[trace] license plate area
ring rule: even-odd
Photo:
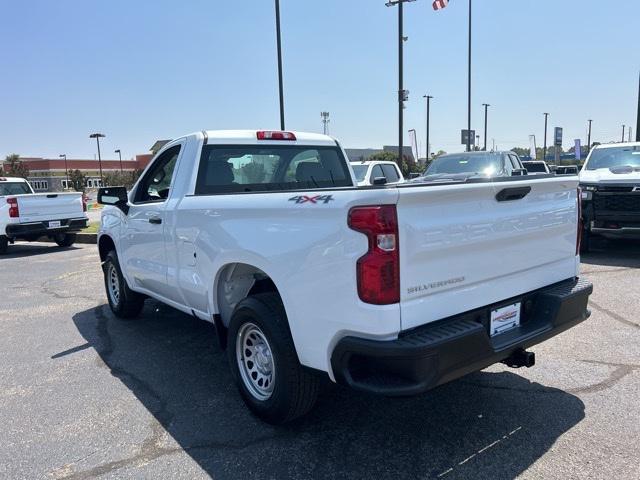
[[[491,337],[502,334],[520,326],[521,316],[521,302],[514,302],[514,303],[496,308],[490,310],[489,332]]]
[[[48,228],[60,228],[61,226],[61,221],[57,220],[59,221],[49,221],[48,224]]]

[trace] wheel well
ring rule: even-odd
[[[115,250],[115,245],[112,239],[108,235],[103,235],[100,239],[98,247],[101,261],[105,261],[107,255],[110,251]]]
[[[279,292],[273,280],[264,272],[258,268],[251,265],[240,263],[229,264],[222,268],[217,278],[216,298],[217,308],[224,326],[228,327],[233,310],[238,303],[249,295],[260,293],[272,292],[276,293],[280,296]]]

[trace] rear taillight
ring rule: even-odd
[[[397,303],[400,299],[400,287],[397,213],[394,205],[355,207],[350,210],[348,218],[348,224],[350,228],[366,235],[368,239],[368,250],[366,254],[358,259],[356,267],[358,292],[360,298],[363,302],[380,305]]]
[[[82,194],[82,200],[83,212],[86,212],[87,210],[87,198],[85,194]]]
[[[582,199],[581,190],[578,186],[577,193],[577,213],[578,217],[577,222],[577,226],[576,249],[576,255],[579,255],[580,251],[583,232],[584,224],[583,226],[582,207]]]
[[[257,140],[278,140],[295,141],[296,137],[294,133],[290,132],[280,131],[257,131]]]
[[[9,217],[12,218],[18,218],[19,216],[19,211],[18,202],[17,198],[15,198],[9,197],[11,198],[7,198],[7,202],[9,205]]]

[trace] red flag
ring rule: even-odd
[[[448,0],[434,0],[432,5],[434,10],[440,10],[445,8],[448,4]]]

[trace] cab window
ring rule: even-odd
[[[138,187],[136,191],[135,203],[154,202],[161,202],[167,199],[169,194],[172,178],[180,151],[181,147],[179,144],[163,152],[154,162],[149,170],[145,175]]]

